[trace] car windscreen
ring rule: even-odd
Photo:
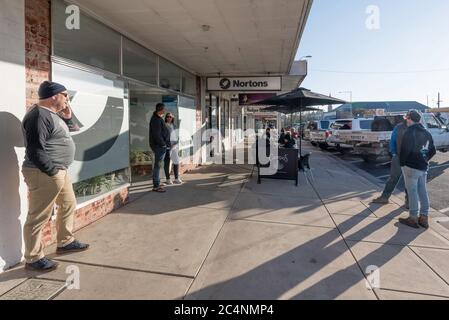
[[[326,130],[329,129],[330,122],[328,121],[320,121],[321,128],[322,130]]]
[[[360,120],[360,129],[365,130],[370,130],[371,128],[371,126],[373,122],[373,120]]]
[[[345,120],[343,121],[337,121],[331,125],[331,128],[337,130],[351,130],[352,128],[352,121],[350,120]]]

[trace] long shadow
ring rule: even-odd
[[[14,147],[24,147],[23,136],[21,129],[21,121],[12,114],[7,112],[0,112],[0,162],[2,174],[0,181],[0,264],[0,271],[4,266],[9,267],[21,260],[22,254],[22,229],[20,220],[21,210],[21,202],[19,190],[20,184],[20,180],[19,161],[23,160],[18,158]]]
[[[424,231],[408,232],[404,233],[400,231],[410,227],[403,226],[398,222],[395,224],[398,228],[396,234],[386,241],[377,249],[369,254],[352,265],[333,274],[321,280],[317,283],[298,294],[293,298],[299,300],[311,298],[316,290],[326,284],[339,282],[340,279],[345,279],[344,285],[333,287],[333,290],[329,292],[330,294],[329,298],[334,299],[357,283],[355,280],[344,276],[351,268],[359,267],[362,268],[362,272],[364,272],[363,268],[374,265],[378,268],[382,275],[382,267],[406,248],[406,245],[412,242],[419,235]],[[350,249],[360,242],[348,240],[347,244]],[[375,288],[379,290],[383,288]]]
[[[187,294],[186,299],[273,299],[279,298],[287,292],[316,274],[327,265],[331,265],[338,257],[348,252],[344,241],[340,236],[368,218],[355,215],[338,225],[339,232],[331,230],[257,267],[239,276],[227,281],[215,284]],[[337,288],[338,279],[330,278],[336,282],[325,284],[324,290],[319,288],[312,294],[307,290],[310,299],[323,298],[327,299],[335,297],[348,289],[355,283],[363,279],[363,273],[357,268],[351,267],[355,270],[344,269],[346,277],[355,280],[347,282],[351,285],[342,284],[344,288]],[[376,231],[391,222],[391,219],[397,216],[398,212],[394,211],[384,218],[377,220],[355,233],[352,237],[361,237]],[[304,261],[301,265],[297,266],[296,261]],[[281,274],[285,281],[278,281]],[[404,242],[412,241],[414,239],[408,238]],[[219,293],[218,297],[213,295]],[[261,286],[260,281],[264,282]]]

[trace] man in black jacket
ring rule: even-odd
[[[427,180],[428,164],[431,158],[436,154],[436,150],[434,144],[431,134],[420,124],[421,116],[416,110],[410,110],[406,116],[408,128],[404,136],[401,147],[400,162],[409,198],[410,216],[405,219],[399,219],[401,223],[414,228],[421,226],[427,229],[429,227],[428,220],[430,205],[426,185]]]
[[[150,121],[149,130],[149,143],[153,153],[153,191],[158,192],[166,192],[160,185],[160,170],[163,166],[163,162],[167,149],[170,148],[170,134],[168,129],[164,122],[163,118],[165,111],[165,106],[163,103],[159,103],[156,105],[156,109]]]

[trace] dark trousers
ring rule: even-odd
[[[166,148],[164,147],[156,147],[152,149],[154,155],[153,162],[154,160],[153,167],[153,187],[157,189],[160,185],[160,179],[159,174],[160,176],[160,169],[162,166],[162,162],[164,158],[166,152]]]
[[[170,180],[170,160],[171,162],[170,155],[170,151],[172,150],[167,150],[165,155],[164,162],[164,169],[167,181],[169,178]],[[175,179],[178,179],[179,177],[179,164],[173,164],[173,169],[175,177]]]
[[[402,176],[402,172],[400,164],[400,159],[398,155],[394,155],[391,162],[390,178],[387,182],[383,192],[382,197],[389,199],[400,180]],[[405,190],[406,200],[405,200],[408,204],[408,195],[407,190]]]

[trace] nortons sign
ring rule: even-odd
[[[280,91],[282,87],[281,77],[211,77],[207,79],[207,91],[236,91],[240,92],[245,91]]]

